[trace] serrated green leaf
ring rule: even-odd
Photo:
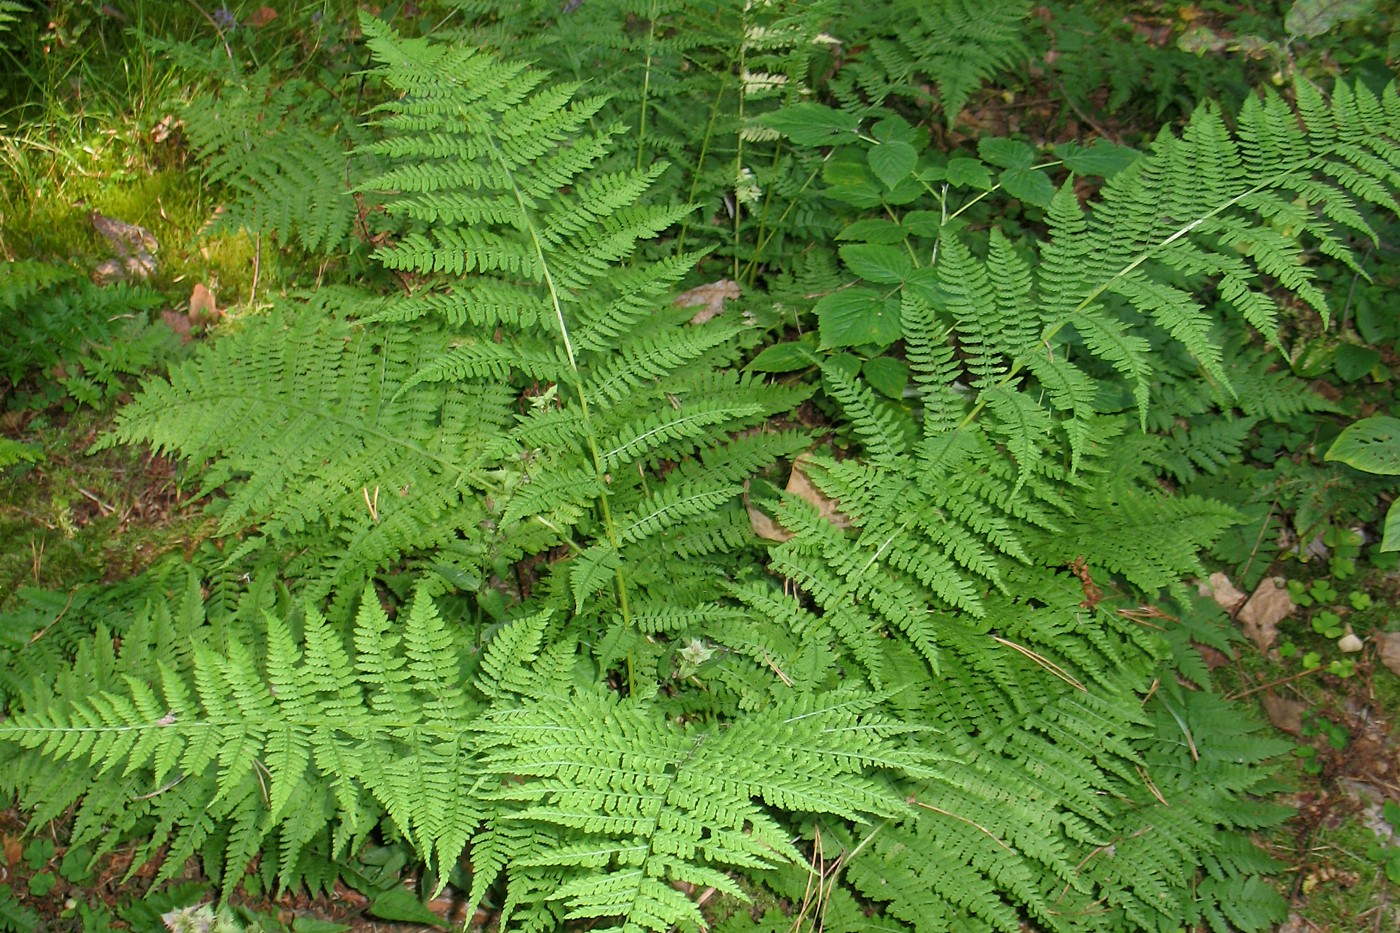
[[[968,158],[957,158],[949,161],[947,169],[947,180],[954,185],[989,190],[993,187],[992,175],[986,165],[979,160]]]
[[[909,378],[909,371],[906,364],[889,356],[877,356],[863,363],[862,372],[870,386],[885,396],[897,400],[901,400]]]
[[[859,120],[854,115],[812,102],[802,102],[759,117],[758,123],[783,134],[798,145],[813,146],[825,146],[854,139]]]
[[[747,369],[752,371],[780,373],[797,371],[820,363],[820,359],[808,343],[801,341],[790,341],[769,346],[761,352],[748,364]]]
[[[1369,347],[1364,347],[1348,343],[1342,343],[1337,347],[1333,362],[1334,369],[1339,377],[1348,382],[1353,382],[1365,376],[1380,362],[1381,356],[1379,352]]]
[[[884,284],[895,284],[903,281],[913,270],[913,262],[906,250],[893,246],[874,244],[848,244],[840,248],[839,253],[842,260],[850,271],[869,281]]]
[[[444,927],[442,919],[428,910],[414,894],[405,888],[396,885],[379,892],[373,897],[367,909],[371,915],[386,920],[421,924],[440,928]]]
[[[1381,547],[1381,551],[1393,551],[1400,550],[1400,502],[1394,502],[1389,509],[1384,523],[1383,536]]]
[[[900,140],[875,144],[867,154],[868,163],[872,171],[887,187],[893,188],[911,175],[917,163],[917,153],[912,144]]]
[[[1400,419],[1388,416],[1372,416],[1350,425],[1341,433],[1326,454],[1325,459],[1344,463],[1356,469],[1371,473],[1386,475],[1400,475]]]
[[[883,119],[874,124],[871,130],[871,136],[881,143],[894,142],[915,143],[918,138],[918,133],[908,122],[901,117],[896,116]]]
[[[1375,5],[1374,0],[1295,0],[1285,17],[1285,28],[1291,37],[1314,38],[1324,34],[1340,23],[1351,21],[1371,14]]]
[[[1101,139],[1095,141],[1091,146],[1085,147],[1073,141],[1055,146],[1055,153],[1075,174],[1111,178],[1139,158],[1142,154],[1133,148],[1115,144]]]
[[[850,223],[835,238],[840,241],[854,241],[888,244],[900,242],[909,236],[910,231],[894,221],[880,218],[867,218]]]
[[[978,141],[978,153],[985,162],[1006,169],[1026,168],[1034,164],[1036,153],[1031,146],[1021,141],[998,137],[987,137]]]
[[[1000,173],[999,181],[1005,191],[1021,201],[1040,207],[1048,207],[1055,194],[1054,186],[1045,171],[1020,168],[1013,168]]]
[[[944,218],[938,212],[921,210],[907,212],[901,219],[901,226],[915,236],[937,237],[944,223]]]
[[[814,309],[819,321],[820,349],[826,349],[871,345],[888,346],[901,336],[901,330],[898,301],[870,289],[856,287],[844,290],[825,296]]]

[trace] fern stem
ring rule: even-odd
[[[562,339],[580,408],[580,419],[584,427],[590,454],[596,473],[603,481],[599,502],[600,515],[609,544],[616,553],[620,548],[620,540],[610,507],[607,486],[609,480],[598,444],[598,437],[584,388],[584,382],[562,305],[558,286],[555,282],[536,225],[507,162],[500,151],[495,136],[486,135],[491,152],[510,180],[511,190],[524,221],[548,291],[553,312]],[[618,604],[624,623],[630,625],[630,610],[625,576],[620,565],[615,574]],[[629,654],[628,665],[629,689],[634,689],[631,658]]]
[[[649,16],[649,25],[639,113],[636,168],[639,173],[643,167],[643,148],[646,135],[647,113],[651,73],[653,64],[653,50],[655,46],[656,21],[659,14],[658,0],[652,0]]]
[[[732,186],[734,193],[733,218],[733,232],[731,276],[735,281],[740,281],[739,268],[739,254],[742,206],[738,193],[739,180],[743,177],[743,159],[744,147],[743,126],[746,98],[743,88],[746,57],[745,44],[742,40],[739,44],[737,64],[741,84],[737,95],[738,103],[736,126],[736,142],[734,168]],[[749,27],[747,18],[742,25],[746,36]]]
[[[695,164],[692,170],[692,179],[686,202],[690,205],[694,205],[698,186],[704,163],[712,140],[720,106],[725,93],[725,89],[722,84],[710,111],[710,115]],[[690,223],[688,217],[678,234],[676,251],[678,255],[684,252],[684,246]]]
[[[760,239],[744,272],[744,276],[752,279],[756,274],[758,258],[771,240],[783,229],[784,222],[789,214],[795,207],[799,198],[814,181],[822,165],[836,152],[834,148],[828,151],[816,168],[813,169],[773,226],[773,231],[766,237]],[[736,281],[742,281],[742,278],[736,277]]]

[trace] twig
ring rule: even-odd
[[[40,630],[30,637],[28,644],[32,644],[41,638],[44,634],[61,620],[70,608],[75,597],[77,589],[69,593],[67,601],[64,607],[55,618]]]
[[[1239,699],[1259,691],[1300,679],[1306,676],[1325,670],[1324,667],[1318,666],[1278,680],[1262,684],[1244,691],[1234,694],[1226,695],[1225,699],[1231,701]]]

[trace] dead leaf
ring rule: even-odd
[[[755,534],[762,539],[781,543],[791,539],[793,535],[781,526],[775,519],[753,506],[746,503],[746,508]]]
[[[1378,654],[1383,664],[1395,674],[1400,675],[1400,632],[1390,632],[1388,633],[1375,633],[1373,637],[1378,647]]]
[[[21,837],[6,834],[3,838],[3,854],[7,870],[12,873],[19,863],[23,855],[24,844]]]
[[[173,135],[176,123],[175,118],[171,115],[167,115],[158,122],[151,130],[151,138],[154,143],[163,143]]]
[[[1292,612],[1293,604],[1283,578],[1265,578],[1239,612],[1237,618],[1245,635],[1263,652],[1267,652],[1277,639],[1277,624]]]
[[[156,261],[153,255],[143,249],[132,256],[126,257],[123,261],[124,273],[129,277],[133,277],[139,280],[143,280],[150,277],[156,271]]]
[[[821,517],[830,521],[838,528],[845,529],[850,526],[850,518],[841,512],[835,500],[823,493],[811,480],[805,470],[805,465],[812,461],[811,454],[804,453],[794,459],[786,490],[816,507]]]
[[[122,280],[126,277],[122,260],[110,259],[96,266],[91,274],[92,281],[99,286],[105,286]]]
[[[266,6],[259,8],[247,17],[246,22],[253,27],[259,28],[277,19],[279,14],[273,9]]]
[[[1210,646],[1196,643],[1194,647],[1201,656],[1208,670],[1213,671],[1230,663],[1231,659],[1228,655]]]
[[[191,338],[191,321],[188,315],[176,310],[166,310],[161,312],[161,321],[171,328],[175,333],[181,337],[182,342],[189,342]]]
[[[785,490],[817,508],[821,517],[830,521],[838,528],[844,529],[850,527],[850,518],[840,511],[836,501],[823,493],[811,480],[804,470],[804,464],[811,462],[811,456],[805,453],[795,458]],[[754,532],[763,539],[781,542],[791,539],[794,535],[772,518],[745,501]]]
[[[1207,582],[1200,585],[1200,590],[1203,594],[1208,595],[1222,608],[1231,614],[1240,607],[1247,597],[1245,593],[1236,588],[1227,575],[1222,572],[1216,572],[1210,576]]]
[[[207,327],[217,323],[221,316],[213,294],[203,283],[196,283],[193,288],[189,303],[189,324],[196,326]]]
[[[1264,710],[1270,722],[1278,729],[1297,738],[1302,734],[1301,715],[1307,708],[1306,703],[1277,696],[1271,692],[1266,692],[1262,700]]]
[[[732,280],[722,279],[711,283],[698,286],[682,293],[674,299],[673,304],[682,308],[699,306],[702,308],[689,320],[692,325],[700,325],[723,313],[725,299],[738,299],[742,293],[740,285]]]

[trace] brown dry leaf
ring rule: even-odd
[[[832,522],[837,528],[849,528],[850,520],[839,508],[836,502],[815,486],[804,470],[804,464],[811,461],[810,455],[804,453],[795,458],[785,490],[815,506],[822,517]],[[791,539],[794,535],[772,518],[749,504],[745,502],[754,532],[763,539],[781,542]]]
[[[104,262],[95,267],[91,274],[92,281],[99,286],[103,286],[124,280],[126,274],[122,262],[116,259],[112,259]]]
[[[24,843],[21,837],[5,834],[3,838],[3,854],[6,867],[11,874],[17,866],[23,855]]]
[[[773,518],[751,505],[745,505],[755,534],[762,539],[781,543],[791,539],[793,535],[784,528]]]
[[[1230,663],[1231,659],[1228,655],[1208,645],[1197,644],[1193,645],[1201,656],[1208,670],[1213,671]]]
[[[672,303],[677,307],[702,307],[691,319],[690,323],[696,325],[705,323],[723,312],[725,299],[737,299],[742,293],[740,285],[732,280],[722,279],[711,283],[695,287],[677,296]]]
[[[161,312],[161,321],[171,328],[175,333],[181,337],[182,342],[189,342],[191,338],[191,322],[189,316],[176,310],[166,310]]]
[[[1246,636],[1263,652],[1267,652],[1276,641],[1278,623],[1292,612],[1293,604],[1283,578],[1265,578],[1239,612],[1237,618]]]
[[[1244,602],[1247,597],[1245,593],[1236,588],[1227,575],[1222,572],[1216,572],[1209,577],[1207,582],[1200,586],[1200,590],[1203,594],[1210,595],[1219,606],[1228,612],[1233,613]]]
[[[142,280],[150,277],[156,271],[156,261],[153,255],[145,250],[141,250],[134,255],[126,257],[123,261],[124,271],[127,276]]]
[[[1263,708],[1270,722],[1278,729],[1297,738],[1302,734],[1301,716],[1308,706],[1302,702],[1277,696],[1271,692],[1267,692],[1262,699]]]
[[[189,320],[192,325],[207,327],[217,323],[221,316],[213,294],[203,283],[196,283],[193,288],[189,303]]]
[[[809,454],[804,453],[795,458],[785,490],[803,499],[817,508],[821,517],[830,521],[838,528],[844,529],[850,527],[850,518],[840,511],[836,501],[827,496],[813,484],[805,471],[805,464],[810,463],[812,458]]]
[[[266,6],[259,8],[247,17],[246,22],[253,27],[259,28],[277,19],[279,14],[273,9]]]
[[[158,143],[164,142],[172,136],[176,123],[175,118],[171,115],[167,115],[159,121],[151,131],[151,138],[153,142]]]
[[[1395,674],[1400,675],[1400,632],[1390,632],[1388,633],[1377,633],[1372,636],[1378,647],[1378,654],[1383,664]]]

